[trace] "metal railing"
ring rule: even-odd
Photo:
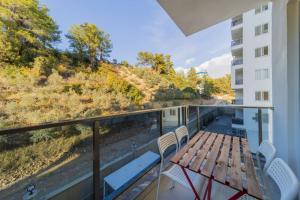
[[[241,57],[240,59],[236,59],[232,60],[232,66],[239,65],[243,64],[243,60]]]
[[[187,105],[185,106],[181,106],[171,107],[156,109],[151,109],[110,115],[71,120],[65,120],[54,122],[50,122],[27,126],[12,128],[0,129],[0,136],[6,135],[17,134],[27,134],[31,131],[35,131],[45,129],[65,126],[72,125],[84,124],[92,126],[92,136],[93,140],[92,144],[93,170],[93,195],[94,199],[99,200],[101,191],[100,190],[100,147],[99,143],[100,137],[99,131],[101,126],[101,120],[114,119],[114,118],[131,116],[156,112],[158,113],[158,117],[157,121],[159,128],[159,135],[163,135],[164,131],[163,128],[163,111],[167,109],[178,109],[178,126],[182,124],[189,126],[189,124],[194,123],[196,124],[194,128],[198,132],[201,128],[203,119],[208,113],[213,112],[217,109],[247,109],[245,108],[257,109],[258,117],[258,140],[260,144],[262,141],[262,109],[273,109],[273,107],[260,107],[252,106],[230,105]]]
[[[232,20],[231,25],[233,27],[243,23],[243,19],[241,17],[240,19]]]
[[[242,85],[243,83],[243,79],[236,79],[235,82],[236,85]]]
[[[243,105],[243,99],[233,99],[232,102],[232,104],[241,105]]]
[[[235,46],[239,45],[243,43],[243,40],[241,39],[237,39],[239,40],[233,40],[231,43],[232,48],[234,46]]]

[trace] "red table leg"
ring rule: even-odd
[[[193,184],[186,171],[184,167],[180,166],[189,184],[194,193],[195,197],[195,199],[200,200],[199,194],[198,193]]]
[[[230,198],[228,199],[231,200],[237,200],[238,199],[245,194],[247,193],[243,191],[240,191],[238,192],[233,196]]]
[[[211,194],[212,182],[212,178],[209,178],[207,186],[204,194],[204,198],[203,199],[205,200],[206,199],[206,195],[207,195],[207,199],[210,200],[211,198]]]

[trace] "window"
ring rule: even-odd
[[[268,46],[266,46],[262,48],[262,56],[264,56],[268,55]]]
[[[262,92],[263,96],[263,99],[264,101],[268,101],[269,99],[269,92],[268,91],[264,91]]]
[[[269,99],[269,92],[267,91],[256,91],[255,94],[255,100],[258,101],[263,101],[261,100],[265,101],[268,101]]]
[[[255,92],[255,99],[256,101],[260,101],[261,99],[261,93],[262,92],[259,91]]]
[[[255,14],[258,14],[264,11],[268,10],[268,4],[264,5],[263,5],[255,9]]]
[[[264,24],[262,26],[262,33],[268,33],[268,23]]]
[[[255,28],[255,36],[257,36],[261,34],[261,25],[257,26]]]
[[[175,116],[176,114],[176,110],[174,109],[170,109],[170,116]]]
[[[261,49],[260,48],[256,48],[255,51],[255,57],[261,57]]]
[[[256,48],[255,51],[255,57],[267,56],[268,54],[268,46],[264,46],[266,47]]]
[[[255,36],[256,36],[260,35],[264,33],[268,33],[268,23],[264,23],[266,24],[259,25],[255,27]]]
[[[269,79],[269,69],[256,69],[255,72],[255,80],[262,80]]]
[[[261,13],[261,7],[255,9],[255,14],[257,14]]]
[[[263,5],[261,9],[263,11],[269,10],[268,9],[268,4],[264,5]]]

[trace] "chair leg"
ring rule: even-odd
[[[160,183],[161,174],[159,173],[158,181],[157,190],[156,196],[156,200],[158,200],[159,191]]]

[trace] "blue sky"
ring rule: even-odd
[[[148,51],[158,53],[170,54],[174,63],[174,67],[178,70],[184,70],[195,66],[197,70],[206,69],[213,76],[217,77],[229,72],[230,68],[229,64],[231,58],[230,51],[230,43],[231,39],[230,32],[230,22],[226,21],[190,36],[186,38],[155,0],[63,0],[41,0],[41,4],[46,5],[50,10],[50,14],[59,26],[60,30],[65,34],[73,24],[80,24],[86,22],[93,23],[103,30],[110,34],[113,45],[113,50],[110,58],[115,58],[119,61],[126,60],[132,64],[136,64],[136,56],[139,51]],[[68,42],[63,35],[61,44],[59,44],[59,48],[64,49],[68,47]]]

